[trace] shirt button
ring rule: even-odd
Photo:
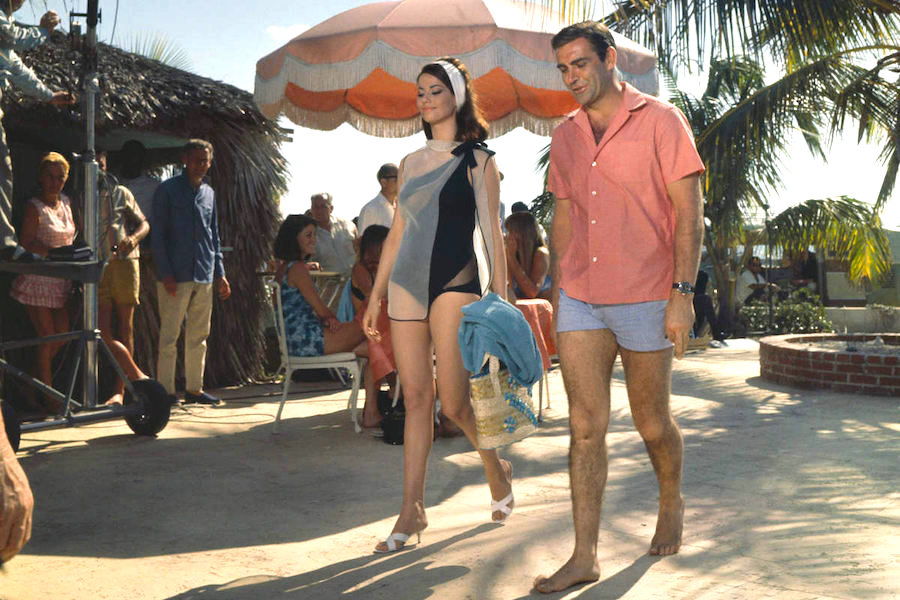
[[[596,190],[594,190],[590,193],[594,196],[598,195],[597,194]]]
[[[592,219],[591,222],[591,224],[596,224],[596,220],[594,219]]]
[[[598,260],[596,256],[592,258],[593,263],[594,262],[598,262],[596,261]]]
[[[597,166],[597,163],[596,162],[592,162],[591,165],[593,167]]]

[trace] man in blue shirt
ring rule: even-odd
[[[3,1],[0,13],[0,92],[7,90],[13,84],[23,92],[56,105],[66,105],[75,101],[68,92],[54,92],[47,88],[21,60],[14,50],[26,50],[37,46],[46,41],[59,21],[57,14],[52,10],[43,15],[39,27],[22,26],[13,22],[9,16],[23,5],[24,0]],[[12,166],[2,124],[0,124],[0,260],[35,260],[36,256],[24,250],[18,243],[15,230],[11,222],[13,189]]]
[[[219,406],[225,403],[202,390],[206,351],[206,342],[210,329],[213,281],[221,299],[226,300],[232,292],[224,271],[218,231],[214,190],[203,180],[211,165],[214,149],[208,141],[193,139],[185,145],[182,152],[184,171],[160,184],[154,194],[152,208],[151,245],[158,279],[157,292],[160,317],[160,327],[157,377],[175,401],[175,365],[177,354],[176,344],[185,316],[185,401],[206,403]]]

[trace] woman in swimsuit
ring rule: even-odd
[[[398,208],[385,243],[362,329],[372,341],[380,338],[377,321],[379,301],[387,295],[391,334],[406,407],[404,438],[404,488],[401,509],[390,536],[376,546],[375,553],[391,552],[411,545],[409,538],[427,528],[424,495],[427,462],[433,440],[435,391],[433,376],[432,347],[437,371],[437,387],[443,411],[475,445],[475,420],[468,397],[468,372],[464,369],[458,342],[462,306],[476,301],[489,290],[506,297],[506,265],[499,215],[499,174],[491,153],[481,144],[488,132],[472,92],[471,79],[465,66],[456,58],[444,58],[424,66],[417,79],[417,103],[427,140],[425,147],[407,156],[400,164]],[[496,450],[480,451],[491,494],[492,521],[503,522],[513,509],[511,463],[500,459]]]

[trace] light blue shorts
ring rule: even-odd
[[[664,322],[667,300],[655,301],[627,304],[592,304],[568,297],[562,288],[560,292],[557,320],[557,332],[609,329],[615,336],[617,343],[622,347],[631,351],[644,352],[663,350],[674,346],[666,339]]]

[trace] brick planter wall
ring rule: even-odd
[[[807,388],[826,389],[843,392],[900,397],[900,356],[826,349],[805,346],[806,342],[829,341],[850,341],[861,342],[874,340],[876,335],[880,335],[886,345],[900,346],[900,334],[867,334],[850,335],[828,334],[791,334],[765,337],[760,340],[760,374],[762,378],[781,384]]]

